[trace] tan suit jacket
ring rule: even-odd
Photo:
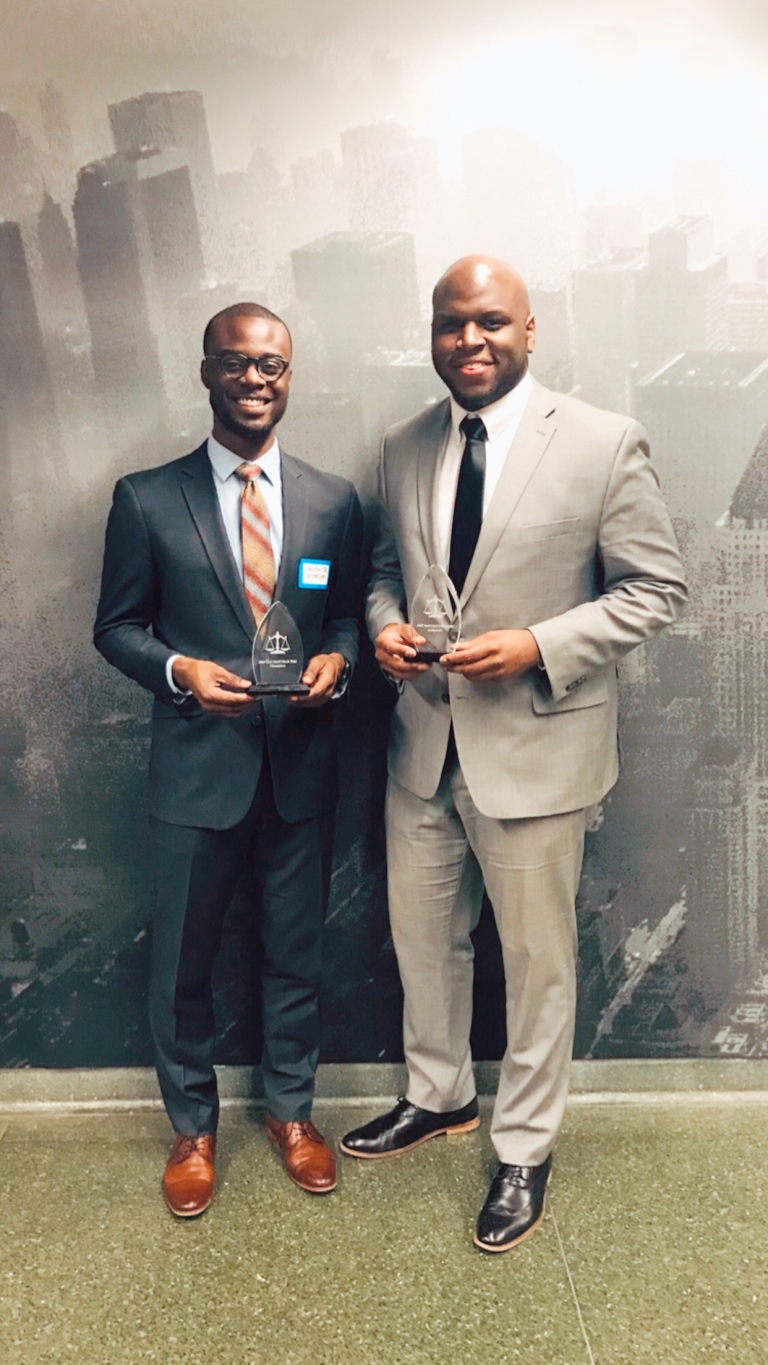
[[[398,784],[425,800],[435,795],[444,761],[452,721],[462,773],[474,803],[484,815],[500,819],[535,817],[579,809],[601,800],[618,775],[616,661],[675,620],[687,597],[678,547],[650,460],[646,433],[638,423],[535,385],[485,517],[461,598],[463,639],[501,628],[530,628],[536,637],[546,672],[534,669],[514,679],[474,683],[434,666],[416,681],[405,683],[393,717],[388,770]],[[409,604],[428,565],[443,560],[437,542],[437,476],[450,422],[450,404],[447,400],[386,432],[380,466],[381,525],[375,553],[367,616],[372,639],[390,622],[407,620]]]

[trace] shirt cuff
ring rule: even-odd
[[[172,671],[174,662],[183,656],[177,653],[170,656],[166,664],[166,678],[169,689],[173,695],[174,701],[178,704],[188,697],[192,695],[192,691],[183,691],[175,684]]]

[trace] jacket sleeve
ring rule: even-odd
[[[354,487],[350,485],[346,519],[340,545],[336,571],[327,600],[320,649],[321,653],[340,652],[354,669],[358,657],[360,622],[362,611],[362,566],[363,518],[359,499]]]
[[[139,499],[129,477],[123,477],[116,486],[106,532],[101,589],[93,636],[95,646],[108,662],[163,700],[172,700],[166,677],[166,663],[174,652],[150,633],[156,614],[158,586],[156,567],[149,533]]]
[[[397,545],[392,529],[388,505],[386,478],[386,440],[382,445],[378,476],[378,519],[377,532],[372,554],[372,572],[369,585],[366,609],[366,620],[370,638],[374,641],[384,627],[393,622],[404,623],[408,620],[406,597]]]
[[[602,595],[530,628],[537,641],[551,689],[552,702],[560,701],[598,670],[617,662],[622,656],[652,638],[677,618],[688,597],[675,536],[651,462],[646,433],[637,422],[629,423],[614,458],[601,513],[597,549],[602,572]]]

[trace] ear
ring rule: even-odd
[[[208,357],[204,357],[201,363],[200,372],[201,381],[206,388],[210,390],[210,383],[208,375]]]
[[[536,331],[536,326],[534,314],[530,314],[526,320],[526,330],[527,350],[529,354],[533,353],[535,345]]]

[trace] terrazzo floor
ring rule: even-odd
[[[570,1108],[558,1146],[547,1216],[540,1231],[506,1256],[484,1256],[471,1245],[472,1228],[494,1163],[484,1102],[482,1129],[464,1138],[438,1139],[397,1160],[369,1164],[341,1158],[339,1188],[327,1198],[309,1197],[290,1184],[266,1139],[262,1114],[227,1111],[221,1119],[218,1198],[202,1220],[176,1223],[162,1204],[158,1185],[168,1147],[168,1125],[160,1113],[0,1118],[0,1360],[5,1365],[140,1365],[151,1360],[169,1365],[512,1365],[695,1365],[711,1362],[766,1365],[768,1350],[768,1106],[757,1098],[744,1103],[579,1104]],[[315,1119],[332,1140],[382,1107],[333,1104],[317,1107]]]

